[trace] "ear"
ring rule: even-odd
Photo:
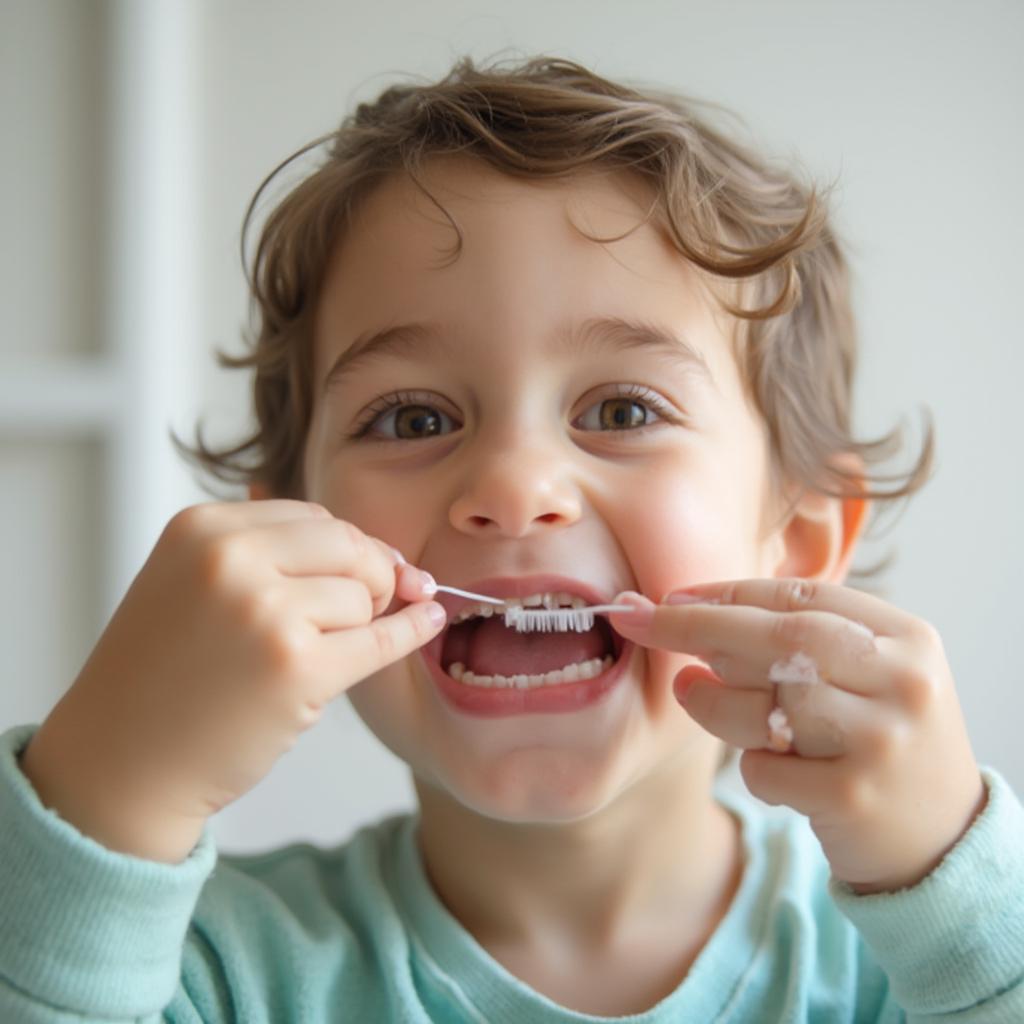
[[[870,501],[862,497],[853,496],[842,499],[809,492],[800,499],[787,524],[781,528],[781,543],[783,554],[775,570],[775,577],[798,577],[842,584],[847,576],[857,543],[866,525]],[[833,461],[856,474],[859,490],[864,491],[863,460],[849,453]]]

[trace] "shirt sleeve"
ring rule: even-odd
[[[18,765],[18,757],[36,729],[25,725],[0,734],[0,937],[0,1021],[156,1020],[178,990],[185,934],[204,883],[213,870],[216,859],[214,843],[208,829],[187,859],[179,865],[167,865],[111,851],[85,836],[43,805]]]
[[[849,886],[832,877],[828,888],[839,909],[851,920],[889,978],[893,997],[911,1020],[995,1024],[1024,1021],[1024,809],[1006,781],[994,770],[985,768],[982,772],[989,802],[967,832],[933,872],[914,887],[894,893],[856,895]]]

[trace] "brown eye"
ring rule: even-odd
[[[646,408],[640,403],[628,397],[605,399],[600,404],[600,423],[603,428],[614,430],[642,426],[646,425]]]
[[[421,396],[403,392],[379,398],[368,411],[368,415],[354,431],[346,436],[348,440],[398,441],[427,439],[448,434],[459,428],[451,417],[438,409],[436,405],[421,400]]]
[[[417,405],[409,405],[396,410],[394,414],[394,423],[396,435],[401,439],[414,439],[438,435],[442,430],[441,417],[437,411],[427,406]]]
[[[626,437],[641,437],[649,430],[670,425],[682,426],[684,421],[675,408],[653,390],[641,384],[623,384],[607,397],[593,401],[572,424],[574,428],[596,433],[616,433]]]

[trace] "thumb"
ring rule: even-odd
[[[656,605],[648,597],[633,591],[623,591],[616,596],[611,603],[619,606],[628,605],[632,609],[628,612],[617,612],[609,614],[608,619],[614,630],[627,639],[645,646],[650,646],[648,632],[653,621]]]
[[[394,613],[381,615],[364,625],[323,635],[323,640],[331,646],[330,661],[342,670],[334,675],[335,684],[340,683],[334,694],[327,695],[327,700],[377,671],[409,655],[434,639],[442,630],[446,622],[445,608],[436,601],[410,603]]]

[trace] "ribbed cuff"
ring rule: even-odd
[[[934,871],[914,887],[894,893],[859,895],[833,877],[828,888],[839,909],[851,920],[888,975],[896,1002],[909,1014],[948,1014],[968,1009],[1021,985],[1024,972],[1024,809],[1006,781],[991,768],[982,770],[989,802],[967,832]]]
[[[0,977],[31,997],[84,1015],[131,1018],[157,1012],[171,1000],[178,982],[185,932],[202,888],[216,862],[216,850],[208,828],[188,858],[181,865],[167,865],[108,850],[44,807],[16,761],[37,726],[20,726],[0,735],[0,968]]]

